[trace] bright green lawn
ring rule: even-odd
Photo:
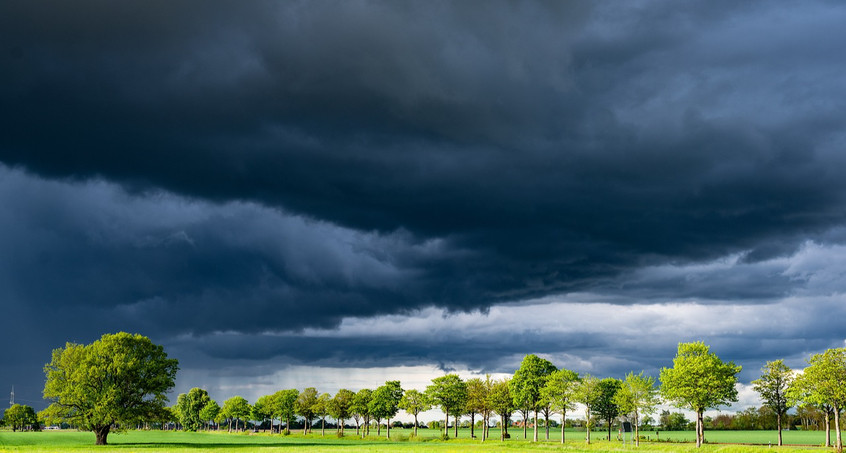
[[[601,453],[636,450],[632,445],[624,446],[619,442],[607,442],[598,440],[598,433],[591,446],[585,446],[582,440],[583,433],[568,433],[568,440],[565,446],[555,442],[545,442],[534,444],[521,440],[510,440],[500,444],[497,438],[484,443],[466,438],[444,442],[436,440],[408,441],[405,430],[391,430],[395,440],[374,439],[362,440],[352,435],[339,439],[332,435],[322,437],[318,434],[304,437],[300,435],[285,436],[264,434],[195,433],[151,431],[130,431],[126,433],[109,435],[109,446],[95,446],[93,433],[66,430],[35,433],[13,433],[0,430],[0,452],[26,451],[41,452],[100,452],[107,451],[152,453],[157,452],[197,452],[258,451],[262,453],[272,453],[302,451],[315,452],[429,452],[457,452],[470,451],[487,452],[524,451],[528,450]],[[765,447],[709,444],[698,451],[693,444],[659,443],[641,443],[638,452],[670,452],[737,453],[774,451]],[[781,453],[808,451],[804,449],[786,447],[777,451]],[[710,437],[715,437],[718,432],[712,432]]]

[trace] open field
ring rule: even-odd
[[[267,453],[302,451],[315,452],[421,452],[425,451],[446,452],[483,452],[525,451],[610,452],[635,450],[639,452],[709,452],[734,453],[774,451],[766,446],[749,446],[710,444],[698,450],[691,443],[645,442],[637,449],[632,445],[624,445],[617,441],[609,442],[596,439],[590,446],[583,445],[581,432],[568,432],[568,440],[565,446],[553,441],[535,444],[521,440],[509,440],[503,443],[495,439],[483,443],[469,438],[469,430],[460,433],[468,436],[457,440],[443,441],[429,438],[413,441],[408,441],[408,431],[392,430],[393,441],[371,438],[363,440],[351,435],[344,438],[336,438],[333,434],[322,438],[319,434],[306,436],[296,435],[286,436],[263,434],[196,433],[151,431],[133,431],[109,436],[109,446],[94,446],[94,435],[88,432],[66,431],[47,431],[39,433],[14,433],[0,430],[0,452],[30,451],[35,452],[101,452],[108,450],[149,453],[162,452],[193,452],[256,451]],[[749,442],[753,433],[761,433],[758,440],[773,432],[714,432],[705,434],[710,441],[738,441]],[[804,452],[820,449],[812,447],[783,447],[779,452]],[[822,441],[822,432],[806,432],[812,434]],[[681,438],[681,433],[667,433],[672,437],[676,434]]]

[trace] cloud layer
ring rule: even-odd
[[[38,374],[52,347],[121,329],[141,331],[182,352],[188,373],[283,358],[298,366],[355,367],[421,366],[502,372],[515,367],[523,353],[539,352],[599,374],[661,368],[679,341],[702,338],[744,364],[787,356],[800,366],[802,354],[843,343],[832,313],[839,313],[844,236],[844,64],[840,54],[846,8],[829,2],[786,4],[711,2],[682,8],[672,2],[585,3],[315,2],[302,3],[150,2],[140,5],[91,1],[41,4],[13,1],[0,5],[0,201],[0,291],[13,324],[0,339],[27,337],[32,350],[4,352],[0,359],[11,381]],[[245,373],[271,375],[279,371],[251,365]]]

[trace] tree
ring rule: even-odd
[[[663,368],[660,373],[661,393],[665,399],[673,402],[677,407],[690,409],[696,413],[696,443],[699,448],[704,442],[704,433],[703,412],[707,409],[729,404],[737,401],[736,378],[742,367],[731,362],[724,362],[715,354],[711,353],[709,347],[701,342],[679,343],[677,355],[674,359],[672,368]]]
[[[280,423],[283,418],[286,424],[286,433],[290,433],[290,420],[296,416],[296,405],[299,395],[299,391],[296,389],[287,389],[285,390],[280,390],[274,394],[274,407],[276,415],[280,418]],[[280,428],[280,435],[281,433],[281,426]]]
[[[178,365],[178,360],[168,358],[162,347],[154,344],[147,337],[120,332],[116,334],[107,334],[89,345],[67,343],[65,347],[53,350],[51,362],[45,366],[46,380],[43,394],[46,399],[52,400],[49,413],[78,427],[95,433],[97,445],[106,445],[108,435],[113,426],[131,426],[143,420],[154,418],[163,411],[168,400],[166,394],[173,387]]]
[[[369,389],[362,389],[357,392],[353,402],[352,410],[357,424],[357,436],[359,432],[358,418],[361,418],[365,427],[365,432],[361,434],[364,436],[369,435],[369,430],[370,418],[371,416],[369,407],[373,391]]]
[[[470,415],[471,438],[475,437],[474,427],[475,423],[475,415],[485,413],[487,405],[487,394],[488,390],[484,382],[479,378],[473,378],[466,381],[467,391],[467,398],[465,402],[465,410],[463,411]]]
[[[500,416],[501,420],[501,441],[504,441],[507,431],[509,420],[514,410],[514,405],[513,398],[510,391],[510,384],[508,379],[495,381],[492,383],[490,392],[488,397],[488,401],[492,410]]]
[[[303,434],[305,434],[311,430],[312,420],[315,414],[314,409],[317,402],[318,394],[317,390],[313,387],[309,387],[304,389],[302,393],[299,394],[295,402],[295,409],[296,413],[304,418],[304,423]]]
[[[525,356],[519,369],[515,372],[514,376],[510,382],[512,395],[516,406],[523,407],[524,404],[534,412],[534,424],[533,441],[538,442],[538,412],[540,408],[542,400],[541,395],[541,389],[545,386],[548,376],[557,369],[552,363],[533,354],[530,354]]]
[[[221,414],[227,419],[229,420],[229,433],[232,429],[232,421],[235,420],[235,429],[238,430],[238,425],[240,420],[245,420],[250,416],[252,408],[245,398],[236,395],[226,400],[221,410]]]
[[[783,360],[778,360],[769,362],[762,368],[762,374],[760,378],[752,381],[753,387],[761,396],[765,406],[769,407],[776,415],[777,419],[778,441],[779,446],[783,445],[782,440],[782,419],[788,410],[793,406],[793,402],[788,397],[787,392],[793,381],[793,373],[791,369],[784,364]]]
[[[840,425],[840,413],[846,405],[846,348],[827,349],[824,353],[812,355],[808,361],[809,365],[800,376],[795,379],[796,388],[790,394],[804,394],[803,401],[823,407],[827,405],[831,407],[831,411],[834,415],[836,439],[835,447],[838,451],[842,451],[842,441]]]
[[[34,427],[33,431],[40,427],[37,416],[33,408],[27,405],[15,404],[5,410],[3,420],[7,425],[12,427],[13,431],[24,430],[27,426]]]
[[[395,416],[399,409],[398,407],[403,395],[403,390],[400,385],[400,381],[387,381],[384,385],[379,387],[373,392],[369,407],[371,415],[379,422],[384,417],[387,421],[387,433],[386,437],[390,439],[390,420]],[[381,425],[377,426],[377,435],[380,434],[379,430]]]
[[[619,408],[620,412],[632,415],[635,434],[635,440],[636,446],[639,446],[639,418],[641,414],[648,414],[653,412],[659,403],[658,390],[655,386],[655,379],[652,377],[644,377],[643,372],[637,375],[630,372],[626,377],[619,390],[614,397],[614,402]]]
[[[620,379],[610,378],[606,378],[599,381],[599,392],[598,397],[594,404],[593,410],[607,423],[607,440],[611,441],[611,433],[613,420],[619,415],[619,408],[614,401],[614,397],[622,385]]]
[[[329,414],[331,401],[332,398],[330,394],[324,393],[318,396],[316,401],[312,409],[315,415],[319,416],[321,419],[321,436],[325,436],[325,417]]]
[[[586,443],[590,445],[590,436],[592,424],[592,410],[600,394],[599,379],[590,375],[585,375],[580,381],[575,391],[575,401],[581,403],[585,408]]]
[[[425,394],[414,389],[411,389],[406,391],[401,400],[398,407],[414,417],[414,436],[417,436],[418,418],[419,413],[431,409],[431,405]]]
[[[548,401],[552,410],[561,413],[561,443],[565,443],[565,434],[566,412],[575,408],[575,393],[579,382],[578,373],[563,368],[550,374],[544,387],[541,392],[544,400]]]
[[[344,431],[345,420],[350,416],[352,404],[356,394],[347,389],[340,389],[332,400],[330,406],[330,415],[338,421],[338,431],[340,435],[343,435]]]
[[[272,433],[274,413],[273,415],[274,404],[273,395],[263,395],[257,399],[255,404],[251,408],[250,418],[255,421],[261,424],[267,419],[270,418],[270,423],[271,433]]]
[[[466,383],[456,374],[448,374],[432,379],[432,385],[427,386],[425,393],[433,404],[439,406],[445,415],[444,432],[444,437],[448,438],[449,413],[459,413],[464,407],[467,395],[467,390]]]
[[[211,400],[206,390],[194,387],[186,394],[179,394],[177,398],[176,411],[178,419],[185,431],[196,431],[204,426],[204,420],[199,416],[202,410]]]
[[[221,409],[217,402],[211,399],[201,410],[199,414],[200,419],[206,424],[207,428],[211,421],[214,421],[217,417]]]

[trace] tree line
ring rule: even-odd
[[[579,405],[584,409],[585,442],[590,443],[592,426],[601,419],[608,428],[609,441],[614,421],[624,419],[632,425],[637,443],[641,439],[638,430],[643,417],[653,413],[662,400],[695,413],[696,446],[704,444],[705,426],[714,427],[714,419],[705,420],[704,411],[737,402],[737,375],[742,367],[722,360],[702,342],[680,343],[672,367],[662,369],[658,378],[630,373],[623,379],[597,377],[554,366],[551,362],[532,354],[526,355],[513,375],[505,379],[475,378],[464,380],[454,373],[434,378],[424,391],[402,389],[399,381],[387,381],[376,389],[339,390],[334,396],[311,387],[302,390],[286,389],[258,398],[254,405],[237,395],[218,405],[204,389],[196,388],[178,396],[174,407],[166,407],[167,393],[173,386],[179,363],[144,336],[123,333],[107,334],[90,345],[69,344],[53,351],[52,361],[45,366],[46,379],[44,396],[53,403],[38,415],[45,423],[64,422],[95,432],[97,444],[105,444],[108,432],[155,421],[177,421],[184,430],[198,430],[225,423],[230,431],[245,428],[247,421],[277,421],[278,433],[289,433],[293,422],[300,417],[304,433],[311,431],[318,420],[324,435],[327,418],[337,420],[336,431],[341,436],[348,421],[354,422],[357,435],[369,436],[372,423],[380,436],[384,420],[388,439],[392,420],[401,409],[414,418],[414,436],[417,432],[418,414],[436,407],[444,413],[443,438],[449,438],[450,416],[457,437],[460,418],[470,417],[471,436],[475,437],[476,418],[481,419],[481,440],[488,440],[491,417],[497,416],[501,419],[500,441],[509,437],[508,427],[515,412],[521,414],[524,439],[531,423],[534,441],[539,441],[540,418],[549,439],[550,416],[560,415],[562,444],[567,416]],[[812,355],[805,370],[797,375],[780,360],[767,363],[753,385],[765,406],[776,415],[779,446],[782,442],[781,427],[787,410],[793,407],[823,412],[827,434],[832,416],[836,435],[835,447],[841,452],[840,415],[846,402],[846,348],[839,348]],[[19,414],[26,408],[7,409],[4,421],[15,429],[21,427]]]

